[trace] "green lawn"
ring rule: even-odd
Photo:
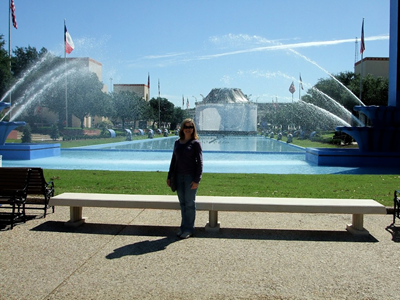
[[[395,189],[399,189],[400,175],[288,175],[266,174],[226,174],[204,173],[197,195],[280,197],[338,198],[353,198],[373,199],[387,206],[392,206],[393,193]],[[139,194],[173,194],[166,185],[167,172],[140,172],[118,171],[64,170],[53,170],[45,169],[46,180],[54,180],[56,194],[67,192],[81,192]]]

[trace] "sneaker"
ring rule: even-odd
[[[192,233],[190,232],[185,231],[185,232],[180,235],[180,238],[185,239],[186,239],[192,236]]]

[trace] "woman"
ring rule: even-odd
[[[179,132],[179,139],[175,141],[173,153],[167,179],[167,185],[170,186],[171,182],[171,176],[175,170],[177,181],[177,193],[181,209],[181,217],[182,217],[180,229],[177,235],[181,238],[186,239],[193,235],[195,224],[196,208],[195,199],[198,186],[202,176],[203,161],[202,160],[202,148],[199,140],[194,122],[192,119],[185,119],[182,123]]]

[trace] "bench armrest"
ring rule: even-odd
[[[54,195],[54,182],[52,181],[50,181],[45,183],[46,195],[50,197],[53,197]]]

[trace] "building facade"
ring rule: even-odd
[[[113,87],[113,91],[116,93],[124,91],[132,92],[134,93],[146,101],[146,102],[150,100],[150,98],[149,89],[147,85],[143,84],[114,84]]]
[[[354,68],[354,73],[357,74],[361,74],[363,78],[364,77],[365,77],[369,74],[370,74],[376,78],[379,77],[389,78],[389,58],[383,57],[365,57],[361,62],[361,60],[355,63]]]

